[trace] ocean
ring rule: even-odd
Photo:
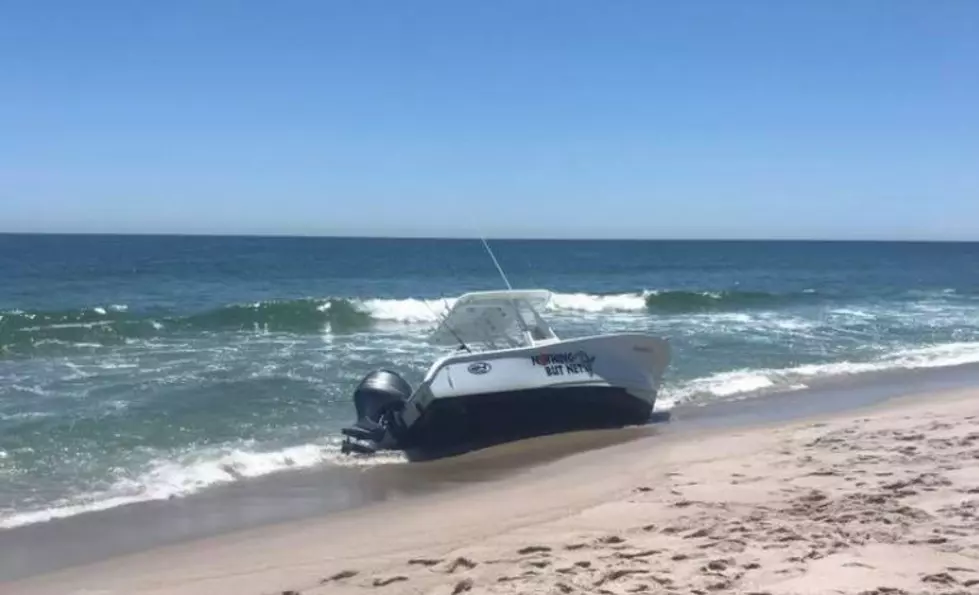
[[[0,235],[0,530],[142,501],[172,499],[290,469],[408,464],[395,454],[367,460],[339,455],[338,429],[354,419],[351,391],[367,371],[388,366],[416,384],[439,351],[425,341],[434,320],[461,292],[503,288],[503,282],[479,240],[55,235]],[[561,337],[617,331],[645,331],[669,338],[674,354],[656,409],[680,410],[797,391],[828,381],[979,362],[979,244],[930,243],[493,240],[491,244],[513,287],[550,289],[555,293],[547,315]]]

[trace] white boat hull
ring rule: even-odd
[[[664,371],[670,359],[669,345],[665,340],[636,333],[622,333],[547,342],[530,346],[476,353],[460,352],[443,358],[432,365],[422,383],[408,398],[389,413],[383,423],[383,433],[375,432],[370,449],[403,449],[411,458],[431,458],[527,437],[569,431],[643,424],[647,422],[653,409]]]
[[[432,400],[466,398],[472,395],[570,387],[620,388],[653,406],[664,371],[669,361],[669,345],[661,339],[637,333],[623,333],[572,339],[488,353],[461,353],[445,357],[433,364],[421,385],[409,401],[409,405],[420,405],[423,410]],[[412,424],[414,416],[406,410],[405,421]]]

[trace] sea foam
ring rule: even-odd
[[[162,456],[147,463],[141,472],[117,479],[110,487],[104,490],[81,493],[55,501],[43,509],[23,511],[0,510],[0,530],[113,508],[129,504],[187,496],[206,488],[292,469],[304,469],[326,464],[341,466],[371,466],[403,463],[406,459],[399,453],[385,453],[367,458],[340,454],[338,439],[324,443],[296,445],[277,450],[263,451],[250,444],[221,448],[211,448],[187,453],[173,458]]]
[[[431,299],[408,298],[404,299],[376,299],[353,300],[354,307],[369,315],[372,319],[410,323],[426,323],[435,322],[455,304],[457,298]],[[549,312],[586,313],[640,312],[646,309],[646,293],[627,293],[606,295],[579,293],[553,293],[547,307]]]
[[[716,400],[753,394],[764,394],[768,392],[796,390],[809,387],[806,383],[815,379],[854,375],[893,370],[948,367],[979,362],[979,342],[960,342],[897,350],[870,361],[845,361],[805,365],[783,368],[740,369],[721,372],[683,382],[674,387],[664,387],[659,408],[668,409],[683,403],[692,403],[703,405]]]

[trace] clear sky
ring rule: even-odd
[[[99,1],[0,0],[0,231],[146,232],[395,235],[723,238],[902,238],[979,239],[979,2],[972,0],[665,1],[475,0]]]

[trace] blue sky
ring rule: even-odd
[[[657,1],[399,1],[351,0],[103,2],[0,0],[0,231],[148,232],[575,237],[762,238],[926,238],[979,240],[979,2],[943,0],[677,2]]]

